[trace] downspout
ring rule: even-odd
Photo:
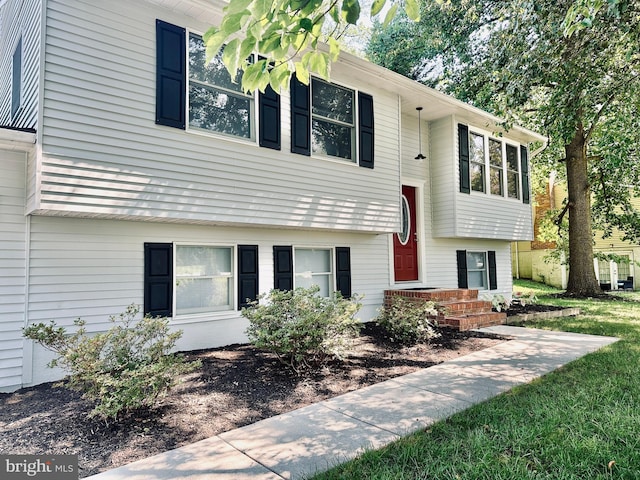
[[[24,328],[28,327],[29,323],[29,312],[30,280],[30,262],[31,240],[31,215],[25,215],[25,244],[24,248],[25,256],[25,277],[24,300]],[[23,386],[32,383],[33,379],[33,341],[23,338],[22,382]]]

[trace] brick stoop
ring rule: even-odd
[[[440,326],[448,326],[463,331],[471,329],[503,324],[506,323],[507,314],[503,312],[492,312],[492,302],[478,299],[478,290],[470,289],[418,289],[416,290],[385,290],[385,305],[389,305],[392,297],[399,296],[416,301],[434,301],[443,313],[435,318]]]

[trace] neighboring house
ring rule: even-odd
[[[541,221],[550,210],[561,211],[567,199],[566,184],[557,182],[552,174],[544,193],[535,194],[535,201],[533,206],[534,224],[534,240],[514,242],[512,252],[513,277],[534,280],[563,289],[567,288],[568,265],[553,259],[549,255],[556,247],[555,243],[540,241],[539,236],[539,229]],[[594,254],[601,256],[594,259],[594,267],[597,278],[603,290],[634,289],[637,283],[636,265],[640,260],[640,246],[622,240],[622,234],[615,229],[611,237],[603,239],[603,233],[596,231],[594,235]],[[636,209],[640,209],[640,198],[635,197],[632,201]]]
[[[286,289],[318,283],[323,293],[363,294],[362,321],[374,318],[388,288],[461,287],[510,296],[512,288],[510,242],[532,238],[527,146],[543,138],[521,127],[502,132],[498,118],[347,53],[332,68],[331,83],[314,78],[308,87],[295,81],[287,93],[244,94],[216,61],[206,67],[200,34],[221,20],[214,2],[167,0],[93,2],[88,0],[0,0],[0,333],[0,390],[10,390],[59,378],[62,372],[45,368],[51,354],[21,336],[23,325],[54,320],[65,327],[81,316],[91,332],[107,329],[109,315],[119,314],[131,303],[141,304],[146,312],[170,317],[172,328],[183,329],[179,350],[206,348],[244,341],[247,323],[239,313],[246,300],[273,288]]]

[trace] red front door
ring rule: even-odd
[[[416,216],[416,187],[402,186],[402,193],[401,218],[401,231],[394,235],[394,270],[396,282],[409,281],[414,281],[418,280],[418,247],[417,243],[418,239]]]

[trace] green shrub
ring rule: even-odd
[[[361,307],[356,297],[352,300],[344,299],[338,292],[328,298],[318,296],[319,287],[315,286],[307,289],[301,287],[291,291],[272,290],[267,294],[261,295],[256,302],[242,310],[242,314],[251,323],[247,330],[247,335],[254,346],[276,354],[279,360],[297,372],[305,368],[316,368],[333,358],[342,358],[359,333],[361,323],[353,317]]]
[[[377,324],[384,328],[392,341],[403,344],[427,343],[432,339],[441,336],[433,327],[437,326],[437,321],[433,318],[439,313],[434,302],[413,301],[400,296],[392,297],[390,305],[385,305],[380,309],[380,313],[376,320]]]
[[[54,321],[48,324],[40,323],[24,329],[24,336],[35,341],[59,356],[48,364],[52,367],[59,366],[71,373],[66,384],[62,385],[83,393],[83,397],[96,402],[96,406],[89,415],[107,420],[143,407],[152,407],[158,398],[165,395],[177,383],[179,375],[192,371],[200,366],[200,362],[186,362],[182,356],[169,353],[181,335],[181,331],[170,333],[167,318],[144,316],[139,322],[133,322],[140,308],[132,304],[121,315],[109,317],[114,326],[106,332],[90,335],[86,333],[85,321],[78,319],[73,323],[78,327],[75,333],[69,335],[64,327],[57,327]]]

